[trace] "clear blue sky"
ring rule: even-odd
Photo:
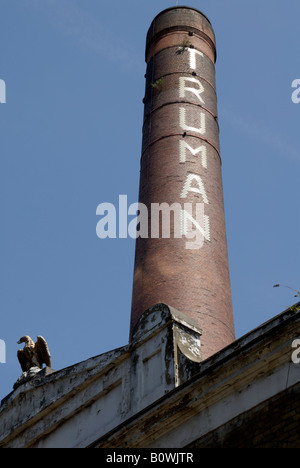
[[[16,355],[19,337],[29,333],[34,339],[40,334],[47,338],[53,359],[53,368],[57,370],[128,343],[134,252],[134,239],[99,239],[96,235],[96,207],[103,202],[117,203],[119,194],[127,194],[129,203],[137,202],[142,128],[145,65],[144,52],[146,34],[152,20],[161,10],[176,5],[176,0],[114,0],[0,0],[0,79],[6,80],[7,104],[0,104],[1,276],[0,304],[1,310],[0,335],[7,345],[7,364],[0,364],[0,399],[9,393],[21,372]],[[300,289],[299,258],[299,238],[300,104],[293,104],[291,82],[300,77],[299,33],[300,0],[254,0],[247,2],[236,0],[191,1],[178,4],[198,8],[210,18],[216,34],[218,54],[216,67],[223,179],[232,292],[237,337],[250,331],[297,301],[289,288],[272,288],[276,282]]]

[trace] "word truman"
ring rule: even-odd
[[[209,201],[203,180],[199,174],[189,172],[186,176],[179,198],[186,199],[190,193],[195,193],[200,195],[204,204],[208,205]],[[192,94],[195,95],[201,106],[205,104],[204,96],[205,90],[200,80],[193,77],[179,76],[179,98],[186,98],[186,95]],[[206,145],[202,144],[197,147],[193,147],[184,140],[179,140],[179,164],[186,164],[189,154],[196,158],[200,158],[202,167],[206,170],[208,166]],[[189,125],[187,111],[184,107],[179,107],[179,124],[183,132],[191,132],[202,136],[206,134],[206,116],[204,112],[199,112],[199,122],[197,127]],[[193,48],[189,48],[189,65],[191,70],[196,70],[197,66],[197,57],[203,57],[203,53]],[[209,216],[205,215],[205,232],[204,236],[207,241],[210,241],[210,223]]]

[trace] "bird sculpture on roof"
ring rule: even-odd
[[[20,344],[25,343],[24,349],[17,351],[17,356],[23,372],[28,372],[31,368],[36,367],[42,369],[44,363],[47,367],[51,367],[51,356],[49,350],[48,345],[46,341],[42,336],[38,336],[36,343],[28,336],[24,336],[16,343]]]

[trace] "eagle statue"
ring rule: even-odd
[[[51,356],[49,350],[48,345],[46,341],[42,336],[38,336],[36,343],[28,336],[24,336],[16,343],[20,344],[25,343],[24,349],[17,351],[17,356],[23,372],[27,372],[33,367],[37,367],[42,369],[44,363],[47,367],[51,367]]]

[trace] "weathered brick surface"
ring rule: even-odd
[[[166,10],[155,19],[149,30],[146,52],[148,62],[146,80],[139,200],[150,209],[152,203],[200,203],[204,203],[205,215],[209,217],[210,239],[198,250],[185,249],[187,238],[137,238],[136,247],[131,324],[131,331],[145,310],[157,303],[165,303],[194,318],[202,330],[202,356],[207,358],[234,340],[234,331],[224,215],[222,181],[214,65],[215,52],[213,31],[208,20],[197,10],[181,7]],[[182,192],[189,174],[200,176],[207,197],[191,190],[182,198]],[[208,164],[204,164],[200,154],[196,156],[186,150],[186,162],[180,161],[180,145],[182,140],[194,149],[204,145]],[[180,78],[187,79],[184,86],[201,90],[200,97],[193,91],[180,92]],[[188,129],[184,131],[180,117],[181,109],[185,109],[185,122]],[[182,44],[184,33],[189,41]],[[206,125],[201,127],[202,118]]]

